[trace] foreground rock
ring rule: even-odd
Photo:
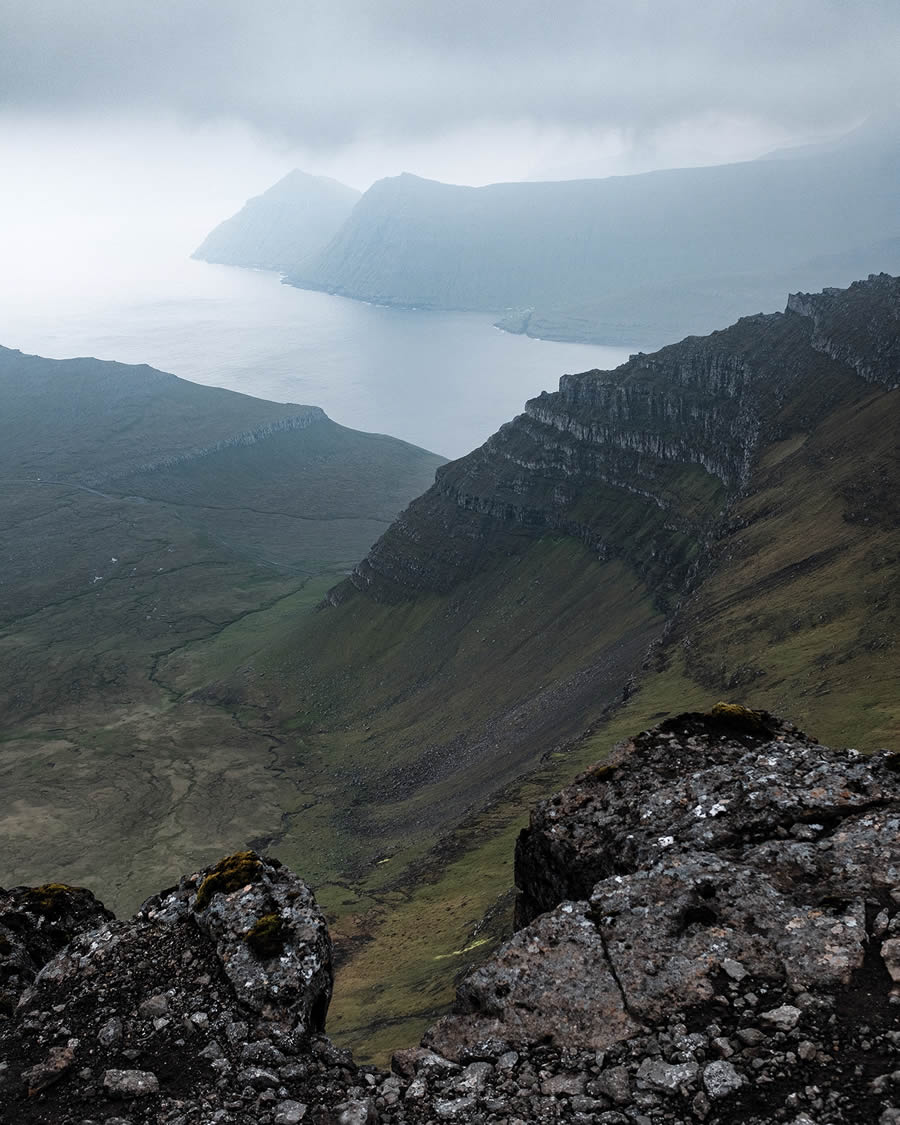
[[[178,886],[147,901],[131,921],[116,921],[85,891],[59,887],[53,896],[19,888],[0,897],[0,949],[23,944],[32,963],[5,981],[14,1015],[0,1026],[0,1102],[3,1121],[61,1123],[112,1120],[134,1122],[247,1121],[303,1119],[296,1106],[345,1102],[356,1070],[321,1034],[332,990],[331,944],[323,918],[307,885],[275,861],[244,851],[180,882]],[[58,914],[67,922],[79,911],[83,926],[62,949],[52,937]],[[48,929],[48,941],[36,940]]]
[[[900,1122],[900,964],[900,755],[883,751],[866,760],[853,751],[832,751],[769,715],[721,705],[710,714],[684,714],[616,749],[612,758],[536,809],[518,844],[516,860],[519,933],[459,987],[457,1013],[440,1021],[427,1037],[429,1047],[459,1062],[477,1055],[483,1042],[501,1042],[519,1054],[544,1043],[542,1058],[559,1058],[600,1101],[591,1108],[597,1121],[824,1122]]]
[[[329,938],[309,888],[276,861],[239,852],[148,901],[131,922],[115,922],[86,891],[19,888],[0,897],[0,942],[9,1015],[0,1021],[0,1120],[6,1122],[265,1125],[461,1122],[488,1125],[559,1121],[613,1125],[687,1124],[890,1125],[900,1121],[900,757],[885,751],[870,758],[825,748],[771,715],[719,707],[711,715],[682,715],[618,748],[609,760],[536,809],[517,849],[520,932],[460,985],[456,1012],[434,1025],[421,1046],[396,1053],[391,1074],[357,1065],[322,1033],[332,984]]]

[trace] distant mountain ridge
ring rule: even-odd
[[[852,134],[841,144],[816,148],[804,156],[592,180],[496,184],[477,188],[449,185],[406,174],[377,182],[364,195],[333,239],[286,278],[291,284],[384,304],[439,309],[477,310],[503,314],[502,327],[535,335],[606,343],[659,344],[688,333],[705,333],[754,307],[775,311],[786,289],[847,283],[863,273],[900,269],[900,140],[891,132]]]
[[[312,176],[295,169],[264,193],[249,200],[240,211],[217,226],[194,252],[193,257],[213,263],[287,272],[297,269],[307,256],[323,247],[335,234],[360,198],[360,192],[331,178]]]
[[[319,551],[326,541],[334,547],[333,562],[351,561],[360,547],[431,479],[442,458],[398,439],[351,430],[334,423],[320,407],[268,401],[229,390],[196,384],[152,368],[91,359],[51,360],[0,347],[0,479],[33,491],[36,485],[100,489],[112,499],[130,496],[181,506],[181,516],[217,532],[235,550],[293,567],[303,558],[328,558]],[[284,520],[304,520],[290,538],[285,535]],[[0,623],[3,618],[3,593],[0,589]]]

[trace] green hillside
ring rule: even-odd
[[[843,291],[794,295],[783,314],[747,317],[726,330],[633,358],[616,371],[566,375],[471,455],[438,468],[434,484],[391,523],[353,571],[336,585],[304,537],[266,515],[315,525],[329,514],[319,503],[326,482],[348,522],[387,518],[376,489],[341,477],[326,451],[339,442],[346,468],[383,452],[384,483],[430,456],[312,419],[301,430],[267,429],[264,439],[225,442],[90,486],[30,482],[49,518],[91,528],[70,564],[100,578],[65,587],[33,551],[26,568],[43,598],[0,636],[8,683],[3,783],[12,785],[1,823],[15,843],[9,862],[20,881],[38,882],[53,872],[107,890],[112,905],[126,910],[157,884],[159,868],[174,874],[246,844],[268,848],[311,880],[337,940],[339,968],[328,1031],[373,1059],[409,1042],[452,998],[454,972],[482,959],[510,927],[512,846],[530,805],[603,755],[613,743],[669,714],[727,699],[772,708],[835,746],[850,739],[864,752],[900,739],[896,641],[900,564],[897,445],[900,368],[900,280],[882,274]],[[20,494],[14,514],[21,527],[45,517]],[[106,557],[127,560],[128,570],[109,581]],[[224,494],[235,507],[230,518],[214,515]]]
[[[881,277],[839,296],[811,299],[808,313],[748,318],[729,330],[636,359],[617,372],[565,377],[560,393],[540,397],[479,451],[440,470],[435,487],[410,507],[324,607],[285,633],[249,668],[209,689],[272,718],[309,778],[310,806],[277,841],[278,854],[308,871],[331,912],[344,956],[329,1028],[364,1053],[382,1057],[452,998],[450,965],[461,968],[484,955],[509,923],[510,856],[529,803],[602,756],[614,742],[670,713],[731,699],[778,711],[828,741],[870,750],[900,739],[895,640],[900,573],[900,528],[896,509],[898,404],[896,352],[899,281]],[[831,353],[841,347],[829,324],[851,339],[849,317],[865,317],[869,380]],[[200,669],[178,669],[185,690]]]
[[[279,624],[309,610],[413,496],[427,487],[442,459],[398,440],[339,427],[315,407],[276,404],[190,383],[148,368],[89,360],[49,361],[0,348],[0,524],[4,529],[0,583],[0,822],[6,841],[0,883],[45,880],[60,863],[69,881],[104,886],[111,901],[136,901],[159,865],[171,873],[228,849],[234,835],[247,840],[273,832],[296,797],[282,785],[267,736],[217,702],[179,699],[159,671],[166,660],[217,640],[228,670],[276,637]]]

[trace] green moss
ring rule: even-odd
[[[255,956],[261,960],[267,960],[280,955],[284,947],[286,936],[286,932],[281,918],[278,913],[271,913],[261,917],[251,928],[245,936],[245,941]]]
[[[754,733],[760,733],[765,729],[759,713],[741,705],[722,702],[718,702],[711,708],[709,715],[715,720],[726,725]]]
[[[259,879],[262,873],[259,857],[254,851],[246,850],[226,857],[213,867],[198,889],[194,907],[196,911],[204,909],[216,893],[228,894]]]
[[[605,782],[609,781],[617,767],[608,763],[599,763],[589,768],[582,777],[585,782]]]
[[[75,887],[59,883],[49,883],[29,889],[25,896],[24,903],[26,910],[54,919],[61,917],[69,905],[69,896],[74,893],[83,892],[83,888]]]

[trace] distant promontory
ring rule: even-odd
[[[312,176],[295,169],[261,195],[250,199],[240,211],[217,226],[194,253],[192,257],[213,263],[286,272],[294,271],[311,254],[321,249],[341,227],[360,197],[359,191],[330,178]]]
[[[335,184],[294,173],[211,234],[197,255],[211,260],[281,269],[293,285],[386,305],[492,313],[502,329],[542,338],[635,347],[656,346],[690,334],[706,334],[750,311],[774,311],[781,307],[784,292],[845,285],[872,272],[900,272],[900,134],[893,122],[873,121],[834,143],[777,152],[758,160],[712,167],[674,169],[600,179],[492,184],[482,187],[451,185],[406,174],[379,180],[361,198]],[[296,233],[312,212],[309,195],[323,195],[334,203],[333,224],[316,221],[314,247]]]

